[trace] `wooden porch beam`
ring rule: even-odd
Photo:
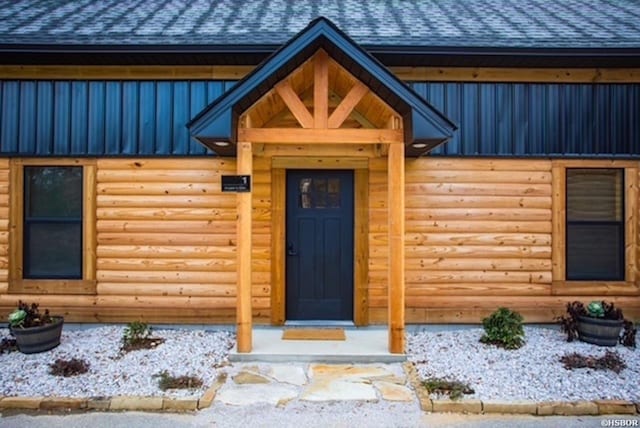
[[[321,49],[316,53],[314,60],[314,110],[313,114],[314,118],[314,128],[327,128],[328,119],[329,85],[329,75],[328,68],[329,57],[327,53]]]
[[[249,353],[252,349],[252,306],[251,297],[252,239],[252,192],[237,193],[237,251],[236,255],[237,271],[237,309],[236,313],[237,323],[237,351],[241,353]],[[248,142],[240,142],[237,148],[237,174],[242,175],[252,175],[252,144]]]
[[[301,99],[294,90],[289,79],[287,79],[275,85],[275,90],[282,99],[293,115],[298,121],[303,128],[314,128],[314,118],[308,110]]]
[[[336,143],[343,144],[352,144],[403,143],[403,131],[399,129],[313,129],[288,128],[242,128],[238,130],[238,141],[251,141],[257,143],[269,143],[288,144],[323,143],[332,144]]]
[[[405,191],[405,169],[404,146],[397,144],[389,146],[388,165],[388,233],[389,261],[388,284],[388,308],[389,352],[400,354],[405,352],[405,310],[404,255],[405,247],[404,243],[405,229],[404,219]]]
[[[365,85],[358,81],[357,81],[333,112],[328,120],[328,128],[339,128],[360,101],[369,90]]]

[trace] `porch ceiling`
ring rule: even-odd
[[[313,21],[302,31],[232,88],[198,114],[187,126],[193,137],[220,155],[231,155],[235,154],[239,120],[242,114],[248,111],[252,126],[271,127],[279,121],[288,121],[286,103],[281,96],[290,89],[273,89],[285,79],[302,104],[311,104],[313,97],[313,78],[314,68],[309,59],[321,49],[329,54],[329,112],[333,111],[359,81],[369,90],[341,124],[345,127],[366,128],[385,128],[385,123],[394,112],[402,118],[406,154],[412,156],[419,155],[450,139],[458,127],[401,81],[380,63],[351,40],[332,23],[323,17]]]

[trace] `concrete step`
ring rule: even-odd
[[[232,350],[229,357],[232,362],[249,362],[253,361],[266,362],[314,362],[337,363],[390,363],[406,361],[406,354],[392,354],[388,352],[388,332],[386,328],[345,328],[346,340],[342,341],[302,340],[282,340],[283,328],[259,327],[253,329],[253,348],[251,353],[238,353],[236,349]]]

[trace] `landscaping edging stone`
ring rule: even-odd
[[[640,402],[633,402],[622,400],[585,400],[570,402],[554,402],[512,401],[465,399],[458,400],[442,399],[432,399],[427,391],[422,385],[415,366],[407,361],[403,366],[409,385],[418,399],[421,409],[426,412],[443,412],[485,414],[490,413],[513,414],[527,414],[541,416],[623,415],[640,414]],[[66,397],[32,397],[0,396],[0,410],[33,410],[56,411],[82,410],[87,411],[126,411],[130,410],[145,411],[190,412],[211,407],[218,391],[226,381],[226,376],[223,372],[216,380],[213,385],[206,390],[199,399],[193,398],[173,398],[141,396],[125,396],[78,398]]]
[[[537,402],[524,400],[520,401],[507,401],[467,399],[454,400],[446,399],[432,399],[429,393],[422,385],[415,366],[408,361],[403,366],[412,387],[419,401],[421,409],[426,412],[437,412],[474,413],[529,414],[539,416],[569,416],[626,414],[631,415],[640,413],[640,404],[623,400],[602,400],[566,402]]]
[[[82,398],[60,397],[0,397],[0,410],[49,410],[64,411],[75,410],[124,411],[152,411],[183,412],[194,411],[210,407],[218,390],[224,383],[226,377],[220,377],[211,387],[207,389],[199,399],[193,398],[180,398],[133,396],[100,397]]]

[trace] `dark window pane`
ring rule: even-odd
[[[328,202],[329,208],[340,208],[340,179],[328,179]]]
[[[567,228],[567,279],[574,280],[624,280],[623,248],[624,238],[621,225],[601,225],[579,224],[569,224]]]
[[[81,265],[81,247],[82,225],[80,221],[73,223],[26,223],[25,228],[25,252],[28,256],[25,261],[25,278],[82,278]]]
[[[566,169],[567,187],[566,210],[567,222],[566,275],[568,280],[624,280],[624,194],[623,169]]]
[[[56,217],[60,218],[71,217],[82,217],[82,167],[25,167],[25,217],[51,218]]]

